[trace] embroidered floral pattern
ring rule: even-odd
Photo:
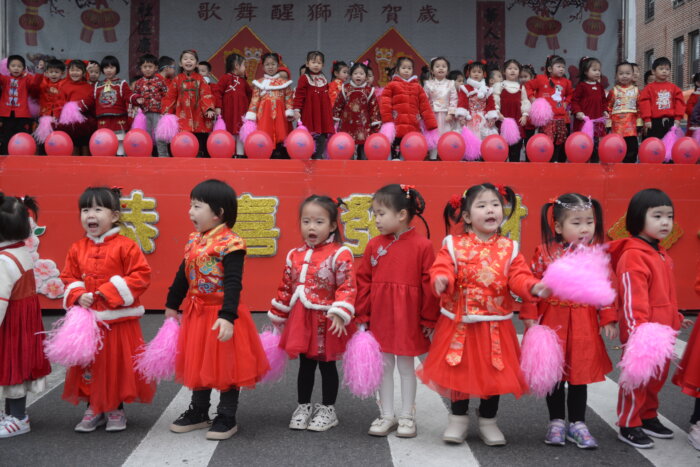
[[[185,248],[185,269],[191,289],[195,289],[199,293],[205,293],[222,292],[224,275],[223,260],[224,256],[232,252],[246,249],[245,241],[233,232],[223,224],[205,233],[192,233]]]

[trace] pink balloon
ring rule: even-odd
[[[199,149],[199,143],[195,135],[188,131],[183,131],[179,133],[171,140],[170,147],[173,157],[182,157],[193,158],[197,156]]]
[[[481,145],[481,152],[483,160],[490,162],[504,162],[508,158],[509,146],[503,137],[497,134],[486,136]]]
[[[33,137],[27,133],[22,132],[14,135],[9,141],[7,150],[9,155],[36,155],[36,143]]]
[[[677,140],[672,149],[672,158],[675,164],[696,164],[700,156],[700,146],[693,138],[685,136]]]
[[[640,163],[663,163],[665,158],[666,151],[663,143],[659,138],[651,137],[644,140],[641,144],[638,151],[638,155]]]
[[[423,134],[413,131],[415,132],[410,132],[403,136],[401,140],[400,149],[401,154],[406,161],[422,161],[426,157],[428,149],[427,142]]]
[[[62,131],[54,131],[46,138],[44,145],[47,155],[54,156],[68,156],[72,154],[74,147],[73,143],[69,135]]]
[[[89,141],[89,148],[92,156],[101,157],[112,157],[116,156],[119,144],[116,134],[112,130],[105,128],[101,128],[93,133]]]
[[[551,138],[543,133],[532,135],[527,144],[526,149],[527,159],[531,162],[548,162],[551,160],[554,150],[554,146]]]
[[[345,132],[340,132],[333,135],[329,140],[327,146],[327,151],[330,159],[335,160],[350,160],[353,158],[355,150],[355,143],[351,135]]]
[[[438,141],[437,150],[438,148],[438,154],[441,160],[446,161],[461,161],[464,157],[466,146],[464,140],[460,134],[453,131],[443,133]]]
[[[364,147],[365,156],[369,160],[387,160],[391,151],[391,143],[387,137],[380,133],[373,133],[365,140]]]
[[[567,139],[565,145],[565,152],[569,162],[578,163],[586,163],[590,158],[594,148],[593,140],[586,134],[582,132],[573,132]]]
[[[236,142],[234,136],[226,130],[221,129],[212,132],[207,139],[207,150],[211,158],[231,158],[235,152],[236,148]]]
[[[624,138],[618,134],[612,133],[603,137],[599,142],[598,149],[601,163],[619,163],[623,161],[627,150],[627,145]]]
[[[152,154],[153,144],[152,138],[148,132],[142,129],[133,129],[126,133],[123,143],[124,145],[124,150],[127,157],[151,157]]]
[[[310,133],[306,130],[298,128],[290,132],[285,141],[285,145],[289,154],[292,159],[305,160],[310,159],[315,150],[315,143]]]
[[[274,145],[270,136],[263,131],[258,130],[251,133],[246,140],[244,146],[244,151],[249,159],[269,159],[274,149]]]

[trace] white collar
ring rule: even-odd
[[[9,240],[11,241],[6,241],[0,242],[0,248],[1,248],[17,243],[21,242],[20,241],[14,240]]]
[[[307,249],[316,249],[320,247],[324,246],[334,241],[334,236],[332,232],[327,239],[321,244],[316,245],[314,246],[310,245],[305,241],[304,243]]]
[[[585,83],[593,86],[598,84],[598,82],[596,81],[592,81],[586,80]]]
[[[359,89],[364,88],[367,86],[367,82],[364,82],[364,83],[360,85],[356,85],[353,81],[350,81],[349,84],[354,88]]]
[[[410,82],[414,81],[418,79],[416,75],[414,75],[410,78],[409,79],[405,79],[399,75],[397,74],[395,74],[394,77],[398,77],[400,79],[405,82]]]
[[[88,234],[87,237],[91,240],[96,244],[100,244],[104,243],[107,238],[114,235],[119,233],[121,229],[121,228],[117,226],[110,229],[100,236],[99,237],[95,237]]]
[[[519,82],[517,81],[504,80],[496,85],[494,88],[499,87],[506,89],[510,92],[520,90],[521,86]]]
[[[485,80],[482,79],[481,81],[476,81],[470,78],[467,79],[467,84],[476,89],[479,89],[486,86]]]
[[[274,75],[272,75],[264,74],[264,79],[271,79],[280,78],[279,73],[279,72]]]

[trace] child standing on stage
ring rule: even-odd
[[[87,71],[85,61],[74,59],[69,62],[67,76],[64,80],[61,89],[60,99],[61,106],[58,110],[59,115],[64,105],[69,102],[79,103],[88,100],[93,92],[93,85],[87,81]],[[55,124],[55,129],[66,132],[72,139],[74,146],[74,155],[90,156],[89,141],[92,134],[96,129],[96,120],[92,114],[87,114],[85,122],[65,125],[59,124]]]
[[[66,65],[62,60],[53,59],[44,63],[43,60],[39,62],[38,72],[33,78],[29,88],[30,94],[37,99],[40,107],[40,116],[49,116],[58,119],[62,103],[60,99],[61,89],[66,80],[63,79],[66,69]]]
[[[692,321],[683,319],[683,315],[678,310],[672,261],[660,242],[672,232],[674,221],[674,210],[672,201],[665,193],[657,189],[645,189],[634,195],[629,204],[626,215],[626,227],[632,236],[610,243],[610,252],[618,283],[618,310],[620,326],[620,339],[623,346],[637,327],[643,323],[652,322],[668,326],[675,330],[692,325]],[[632,446],[643,449],[652,448],[654,443],[649,436],[660,438],[673,438],[673,431],[664,426],[658,419],[658,394],[667,379],[669,361],[663,371],[646,385],[628,392],[620,388],[617,407],[619,432],[618,439]]]
[[[628,163],[633,163],[637,162],[638,144],[637,128],[638,114],[637,102],[639,95],[639,91],[636,85],[633,84],[633,66],[628,62],[620,62],[616,68],[616,84],[611,90],[608,95],[607,102],[607,111],[610,116],[611,122],[611,132],[623,136],[627,145],[627,151],[623,162]]]
[[[599,158],[597,148],[597,143],[599,138],[605,135],[605,123],[604,119],[608,118],[606,93],[601,81],[602,74],[600,61],[592,57],[583,57],[579,64],[580,75],[578,83],[572,95],[571,102],[571,108],[575,118],[573,127],[573,131],[581,131],[586,117],[594,121],[594,136],[595,148],[590,161],[593,163],[599,162]]]
[[[469,61],[464,70],[467,79],[465,84],[461,86],[458,98],[458,108],[456,113],[461,123],[466,125],[478,138],[483,139],[487,136],[498,132],[495,125],[498,118],[498,113],[495,109],[494,100],[492,93],[492,89],[487,86],[485,78],[486,70],[486,61]]]
[[[524,302],[519,315],[524,322],[526,330],[538,323],[549,327],[559,335],[565,360],[565,377],[546,398],[549,411],[549,426],[544,442],[550,445],[564,445],[567,439],[583,449],[594,449],[598,444],[585,425],[585,415],[587,399],[587,384],[606,380],[604,376],[612,370],[612,365],[599,332],[602,327],[608,339],[617,339],[617,314],[614,306],[600,308],[561,300],[554,296],[538,302]],[[581,245],[599,244],[604,241],[602,209],[598,201],[576,193],[562,195],[543,206],[541,216],[542,244],[537,247],[530,266],[536,277],[541,278],[549,265],[564,253]],[[567,406],[569,410],[569,427],[565,423]],[[564,387],[568,383],[568,395]]]
[[[517,60],[511,59],[504,62],[504,68],[505,80],[499,82],[494,86],[493,91],[494,107],[499,114],[499,118],[512,118],[518,124],[520,132],[521,140],[516,144],[509,146],[509,151],[508,160],[511,162],[519,162],[521,150],[523,146],[522,138],[525,138],[525,126],[527,125],[530,108],[530,102],[524,85],[519,82],[519,77],[521,73],[521,65]]]
[[[26,73],[26,66],[24,58],[19,55],[10,55],[7,60],[8,76],[0,74],[0,154],[8,154],[8,142],[16,134],[22,132],[31,133],[32,117],[29,109],[28,98],[29,86],[32,80],[32,76]]]
[[[455,83],[447,78],[450,66],[449,62],[443,57],[432,58],[430,65],[430,70],[431,78],[424,83],[424,88],[430,102],[434,114],[436,118],[440,135],[455,129],[454,120],[457,107],[458,99]],[[431,160],[437,160],[437,148],[430,150],[429,156]]]
[[[74,429],[78,432],[91,432],[106,423],[106,431],[121,431],[126,429],[126,418],[123,404],[135,402],[150,403],[155,393],[155,385],[147,383],[133,368],[134,355],[144,343],[139,322],[145,311],[139,300],[150,284],[151,270],[139,245],[132,240],[120,234],[120,188],[90,187],[79,197],[80,220],[87,236],[70,246],[60,278],[66,286],[62,305],[67,309],[73,306],[88,308],[95,312],[102,337],[102,346],[95,356],[95,361],[86,367],[70,367],[67,371],[63,395],[63,399],[77,405],[81,400],[89,403],[82,420]]]
[[[520,350],[512,320],[513,301],[511,290],[525,300],[535,300],[537,296],[547,297],[551,292],[533,276],[518,248],[518,244],[500,234],[506,202],[514,207],[516,201],[515,194],[511,188],[484,183],[470,188],[461,196],[455,195],[446,206],[444,214],[447,232],[453,222],[463,221],[465,232],[459,235],[447,235],[430,271],[431,283],[435,293],[441,297],[441,312],[427,358],[417,371],[419,378],[427,385],[452,401],[448,425],[442,440],[452,443],[462,443],[466,439],[469,419],[467,413],[470,397],[481,398],[478,420],[480,438],[489,446],[506,445],[506,440],[496,421],[500,395],[511,393],[518,397],[529,391],[519,366]]]
[[[528,64],[524,64],[521,68],[519,79],[520,84],[524,86],[527,92],[526,83],[536,77],[535,71],[532,65]],[[527,148],[527,144],[530,138],[534,135],[536,131],[536,127],[531,123],[528,117],[527,122],[524,126],[524,132],[525,134],[523,142],[523,147]],[[528,98],[529,101],[529,95]]]
[[[168,91],[168,85],[163,77],[157,73],[158,58],[151,54],[145,54],[139,58],[138,63],[139,68],[143,76],[134,83],[133,90],[137,103],[141,108],[146,117],[147,123],[147,130],[151,135],[153,140],[156,144],[159,157],[168,157],[167,142],[163,141],[157,140],[155,136],[155,130],[161,117],[162,101]]]
[[[196,231],[190,235],[185,248],[185,257],[179,268],[168,293],[165,313],[166,317],[177,317],[177,310],[184,301],[176,362],[176,380],[193,391],[190,407],[169,426],[174,433],[182,433],[209,427],[206,438],[212,440],[226,440],[237,432],[236,415],[240,389],[253,387],[270,368],[249,311],[241,302],[243,264],[246,251],[245,241],[231,230],[237,219],[237,201],[235,192],[227,183],[217,180],[207,180],[194,187],[190,194],[189,216]],[[212,389],[220,390],[221,395],[216,417],[212,422],[209,417],[210,398]]]
[[[640,94],[638,103],[640,116],[644,122],[646,138],[651,137],[663,138],[673,125],[680,127],[680,123],[685,114],[685,103],[682,92],[676,85],[668,81],[671,75],[671,61],[665,57],[661,57],[654,60],[652,67],[654,81],[647,84]]]
[[[26,398],[28,393],[38,393],[44,391],[46,384],[46,377],[51,371],[51,367],[43,352],[44,331],[40,305],[36,289],[31,253],[24,243],[32,234],[30,219],[30,211],[37,217],[38,208],[34,200],[27,196],[20,198],[6,196],[0,191],[0,350],[0,369],[0,399],[5,399],[4,412],[0,409],[0,440],[30,432],[30,419],[26,412]]]
[[[384,371],[379,394],[380,416],[372,422],[368,434],[375,436],[386,436],[397,429],[397,436],[406,438],[415,437],[417,433],[415,418],[416,379],[414,365],[415,357],[427,352],[430,345],[429,338],[439,315],[439,307],[430,287],[429,270],[435,258],[431,242],[409,225],[415,216],[422,218],[425,207],[425,200],[413,186],[392,184],[384,187],[375,193],[372,207],[378,229],[382,235],[370,240],[365,250],[362,262],[357,271],[358,293],[356,304],[357,322],[368,326],[380,344],[384,362]],[[402,407],[397,419],[394,409],[394,369],[397,365],[401,380]]]
[[[236,136],[236,156],[244,156],[244,143],[238,136],[243,123],[243,119],[248,109],[252,95],[252,90],[246,78],[246,63],[245,58],[238,54],[231,54],[226,59],[226,73],[217,84],[214,94],[217,102],[217,113],[222,116],[226,124],[226,130]]]
[[[700,126],[700,117],[692,115],[694,110],[700,100],[700,72],[694,74],[692,79],[694,84],[694,90],[688,99],[686,106],[686,114],[688,118],[686,136],[693,136],[694,132],[697,131]]]
[[[343,61],[333,61],[332,66],[332,71],[333,79],[329,85],[329,95],[331,106],[334,106],[336,100],[340,93],[343,86],[347,81],[351,73],[349,70],[348,64]]]
[[[177,74],[176,64],[175,60],[171,57],[167,56],[161,56],[158,60],[158,73],[164,80],[168,87]]]
[[[341,358],[350,334],[347,328],[354,316],[356,289],[353,256],[350,250],[342,245],[342,239],[339,229],[339,214],[338,203],[326,196],[312,195],[303,202],[300,208],[301,231],[304,242],[302,246],[289,251],[281,283],[268,315],[273,324],[283,328],[280,345],[292,359],[299,357],[300,364],[297,382],[298,403],[288,427],[295,430],[325,431],[339,424],[334,405],[336,401],[339,385],[336,361]],[[320,369],[322,380],[322,404],[317,404],[313,412],[311,401],[317,365]]]

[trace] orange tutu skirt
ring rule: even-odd
[[[97,352],[94,363],[87,367],[70,367],[67,372],[62,399],[77,405],[81,401],[86,401],[97,414],[116,410],[121,403],[130,403],[135,402],[150,403],[155,395],[156,385],[147,383],[134,369],[134,356],[144,343],[139,321],[135,319],[119,322],[109,323],[109,330],[102,324],[103,348]]]
[[[284,327],[279,346],[286,351],[290,358],[296,358],[302,353],[308,358],[321,361],[335,361],[340,359],[345,351],[347,342],[352,334],[351,330],[354,326],[347,327],[348,334],[338,337],[329,331],[332,321],[326,315],[325,310],[313,310],[305,308],[299,299],[295,304]]]
[[[176,361],[176,380],[185,386],[192,389],[212,388],[223,391],[236,387],[253,388],[270,368],[256,328],[249,311],[242,304],[238,309],[238,317],[234,322],[234,333],[232,338],[224,343],[217,340],[218,330],[213,331],[212,327],[218,318],[218,313],[221,308],[223,296],[220,292],[200,295],[188,295],[184,303],[178,346],[178,353]]]
[[[511,321],[496,321],[496,332],[500,338],[501,356],[504,365],[502,370],[496,369],[492,363],[492,339],[489,322],[483,322],[467,324],[465,328],[465,343],[460,363],[454,366],[448,365],[446,358],[451,350],[450,346],[458,324],[441,314],[436,327],[431,347],[426,359],[418,368],[416,372],[421,381],[440,394],[454,401],[475,398],[486,398],[496,395],[513,394],[518,398],[529,390],[520,369],[520,351],[515,329]]]
[[[696,322],[685,350],[684,354],[676,372],[672,378],[673,383],[681,387],[682,392],[696,398],[700,398],[700,324]]]

